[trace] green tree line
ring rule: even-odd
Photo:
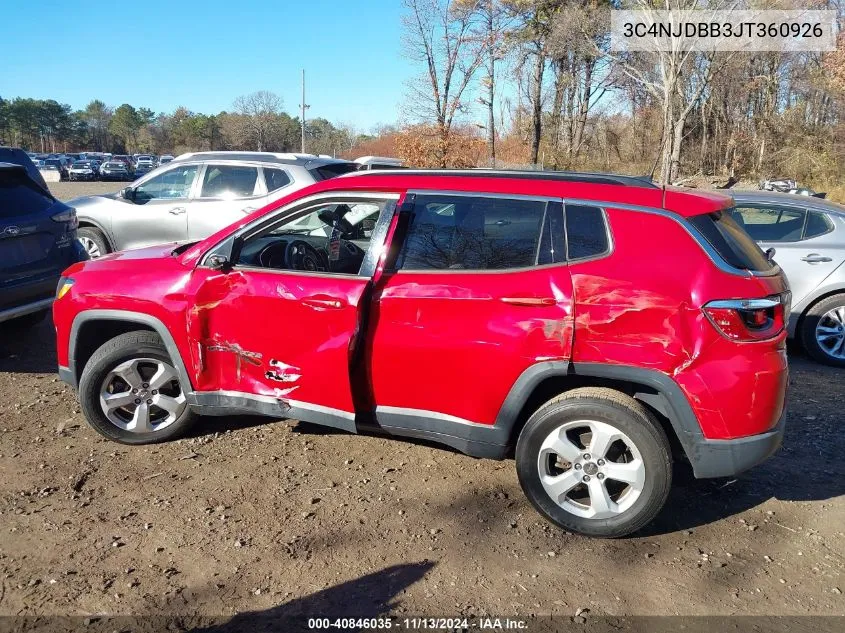
[[[281,98],[271,93],[265,91],[237,97],[231,110],[213,114],[198,113],[182,106],[173,111],[156,113],[151,109],[126,103],[113,108],[100,100],[91,100],[84,109],[78,110],[52,99],[37,99],[22,97],[0,99],[0,145],[10,145],[38,152],[59,152],[87,150],[120,153],[148,152],[159,154],[209,150],[246,150],[296,152],[301,150],[301,126],[299,117],[292,117],[284,111]],[[349,151],[353,146],[370,137],[358,134],[352,126],[334,124],[323,118],[306,119],[306,152],[334,155]]]

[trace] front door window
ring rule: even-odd
[[[301,271],[355,275],[359,274],[370,244],[376,222],[388,201],[335,201],[318,204],[293,217],[271,226],[246,240],[237,257],[236,265],[276,270]]]
[[[198,170],[198,165],[185,165],[171,169],[140,184],[134,189],[134,201],[138,204],[143,204],[155,200],[175,200],[188,198]]]

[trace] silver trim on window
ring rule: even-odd
[[[783,303],[780,299],[764,298],[760,299],[748,299],[718,300],[709,302],[703,307],[708,308],[726,309],[745,310],[756,310],[773,308]]]

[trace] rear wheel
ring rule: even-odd
[[[629,396],[608,388],[580,388],[568,392],[546,403],[531,416],[519,436],[516,453],[517,472],[523,491],[538,511],[555,524],[567,530],[594,537],[620,537],[642,528],[656,516],[666,501],[672,481],[672,460],[669,442],[661,426],[644,406]]]
[[[104,255],[110,252],[107,241],[103,233],[98,229],[91,227],[82,227],[77,230],[77,238],[88,254],[91,259],[95,259]]]
[[[801,330],[801,339],[807,353],[818,362],[838,367],[845,367],[845,294],[837,294],[822,300],[810,308],[803,318]]]
[[[147,331],[136,331],[120,335],[101,346],[86,363],[80,380],[79,397],[84,415],[94,429],[109,439],[126,444],[144,444],[168,440],[183,434],[196,417],[187,404],[186,391],[189,387],[182,385],[177,371],[158,335]]]

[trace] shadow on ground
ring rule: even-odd
[[[209,633],[230,633],[248,631],[255,633],[268,632],[287,632],[311,630],[308,624],[308,618],[348,619],[373,618],[390,613],[396,613],[401,605],[399,594],[421,579],[434,567],[435,563],[423,560],[423,562],[396,565],[276,606],[266,610],[241,613],[226,622],[193,629],[198,632]],[[344,626],[342,630],[355,631],[377,628],[371,627]]]
[[[57,374],[57,360],[55,346],[55,332],[51,318],[47,317],[36,326],[28,328],[19,328],[6,323],[0,323],[0,372],[17,373],[26,373]]]

